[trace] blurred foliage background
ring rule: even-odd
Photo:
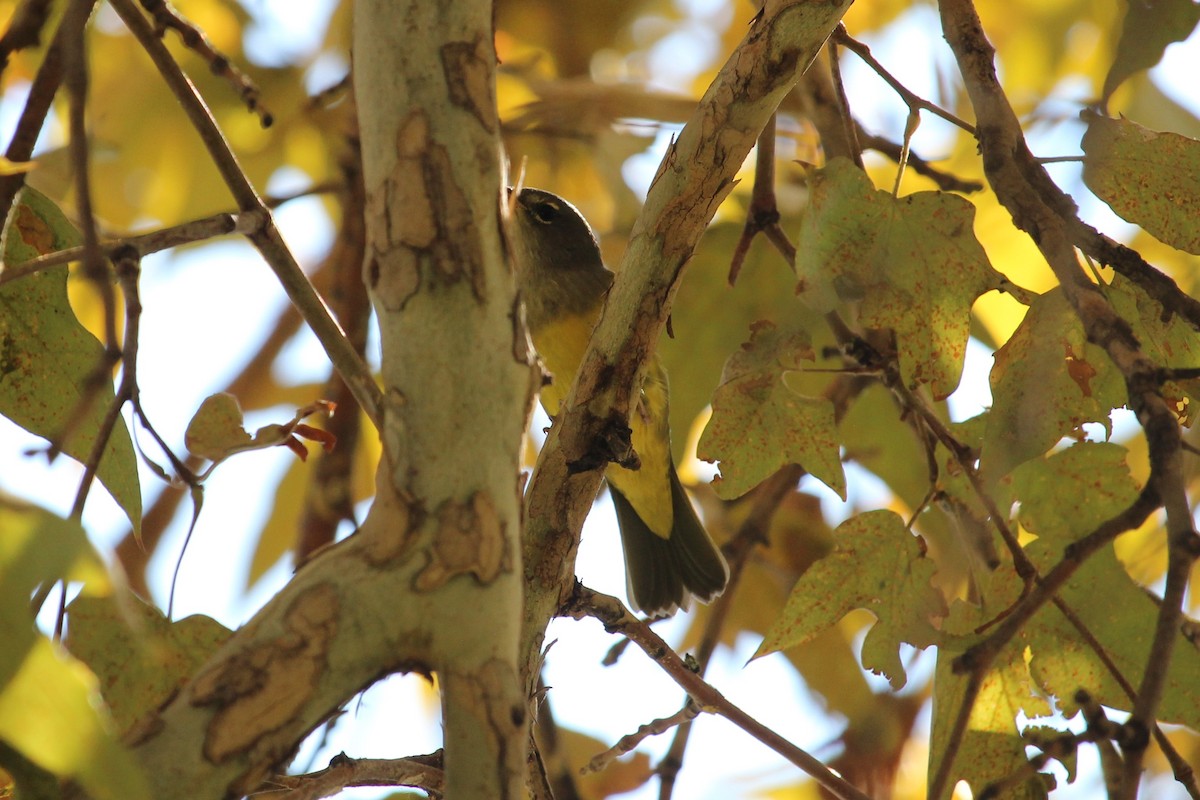
[[[616,264],[658,159],[756,13],[752,3],[729,0],[497,0],[498,99],[513,176],[575,202],[599,233],[608,263]],[[304,263],[345,324],[365,336],[365,306],[352,298],[361,255],[352,93],[347,82],[350,2],[277,3],[178,0],[176,8],[257,85],[274,123],[265,129],[224,80],[168,32],[169,45],[205,97],[250,178],[282,204],[305,203],[307,225],[332,231]],[[1105,94],[1114,60],[1128,62],[1129,78],[1116,86],[1108,107],[1149,128],[1200,137],[1196,108],[1178,99],[1200,62],[1194,41],[1152,72],[1161,45],[1145,64],[1121,50],[1122,37],[1144,37],[1157,21],[1121,0],[1016,0],[977,5],[995,48],[1003,84],[1039,157],[1079,156],[1080,110]],[[108,237],[146,231],[233,209],[232,200],[178,105],[111,9],[101,3],[91,24],[89,117],[96,212]],[[748,338],[751,322],[808,314],[796,299],[793,270],[762,239],[754,242],[735,287],[726,279],[755,183],[752,158],[692,260],[673,308],[673,336],[660,344],[672,381],[672,428],[677,454],[717,537],[730,537],[748,509],[720,501],[703,485],[712,469],[691,457],[726,359]],[[233,392],[248,412],[299,406],[339,390],[294,317],[277,298],[250,297],[249,284],[227,270],[215,272],[201,313],[159,323],[160,369],[142,369],[143,392],[162,408],[162,435],[179,444],[185,419],[203,397],[172,390],[178,373]],[[856,510],[886,506],[908,518],[928,492],[921,442],[901,425],[886,390],[875,386],[856,401],[841,426],[853,487],[847,505],[808,479],[785,501],[771,528],[770,545],[753,558],[721,639],[744,654],[775,620],[799,574],[832,546],[832,527]],[[859,611],[816,640],[784,654],[809,699],[786,682],[761,688],[779,703],[810,714],[829,763],[879,797],[922,797],[931,663],[912,651],[908,688],[893,694],[859,667],[858,647],[872,617]],[[369,498],[377,444],[342,429],[337,455],[273,462],[252,492],[262,509],[245,509],[234,537],[251,543],[248,565],[214,567],[198,558],[183,570],[232,569],[252,588],[269,571],[352,530],[357,504]],[[859,0],[845,17],[846,28],[913,92],[961,117],[971,116],[939,28],[935,5],[919,0]],[[780,110],[776,148],[776,190],[784,229],[795,239],[807,199],[805,164],[823,164],[826,154],[812,112],[831,62],[826,54]],[[143,548],[119,531],[108,538],[134,587],[162,602],[164,579],[176,555],[157,553],[166,532],[179,530],[190,510],[179,492],[148,476]],[[992,292],[975,304],[968,376],[941,413],[960,423],[988,404],[988,355],[1016,330],[1026,307]],[[977,210],[975,231],[995,268],[1021,287],[1044,292],[1055,280],[1035,247],[986,190],[967,194]],[[1101,230],[1130,244],[1194,296],[1197,261],[1115,217],[1083,188],[1078,161],[1053,165],[1053,175]],[[907,108],[854,54],[842,49],[839,58],[851,111],[884,152],[904,139]],[[912,153],[959,180],[983,183],[975,139],[961,130],[927,114],[912,140]],[[70,210],[74,203],[61,99],[42,134],[28,182]],[[972,565],[951,517],[933,508],[916,525],[938,557],[940,586],[950,598],[967,596]],[[1165,539],[1152,523],[1117,543],[1128,571],[1147,587],[1162,579]],[[7,137],[46,50],[41,47],[15,53],[4,70],[0,118]],[[819,792],[798,774],[764,766],[762,774],[705,796],[817,797]],[[229,257],[229,250],[197,244],[150,266],[146,306],[154,309],[152,285]],[[632,787],[649,776],[644,755],[579,783],[581,797],[600,797]],[[72,281],[72,304],[92,330],[100,329],[99,301],[82,281]],[[1140,430],[1117,419],[1117,438],[1130,448],[1134,478],[1147,477]],[[247,313],[260,319],[255,337],[218,338],[204,330]],[[869,150],[866,165],[877,187],[891,188],[898,170],[893,156]],[[603,746],[580,736],[563,736],[566,760],[580,765]],[[684,649],[695,644],[706,608],[674,628]],[[899,193],[938,188],[936,181],[909,167]],[[1200,763],[1200,740],[1183,730],[1171,734],[1192,763]],[[186,356],[173,342],[198,338],[210,343],[202,357]],[[808,375],[796,384],[817,394],[824,379]],[[1083,778],[1078,797],[1096,790],[1095,774]],[[588,728],[588,721],[562,717],[561,726]],[[19,4],[0,1],[0,21]],[[342,460],[321,477],[323,459]]]

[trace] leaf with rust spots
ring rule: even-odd
[[[1090,533],[1105,520],[1115,516],[1135,501],[1138,492],[1127,463],[1128,452],[1124,447],[1110,443],[1081,442],[1046,458],[1027,462],[1012,473],[1012,486],[1020,506],[1020,520],[1023,527],[1043,540],[1065,545]]]
[[[657,350],[670,378],[670,418],[673,449],[678,464],[684,456],[695,420],[711,403],[729,355],[740,348],[752,323],[760,319],[788,320],[791,327],[806,329],[814,335],[813,349],[819,352],[824,345],[833,343],[823,319],[795,298],[793,273],[779,267],[777,253],[760,243],[750,249],[735,287],[728,284],[729,258],[741,235],[743,225],[739,222],[716,222],[707,229],[686,269],[686,275],[672,304],[672,315],[675,337],[661,336]],[[815,396],[821,388],[806,385],[803,394]]]
[[[1058,594],[1096,638],[1121,675],[1137,675],[1144,670],[1152,650],[1158,607],[1152,595],[1130,577],[1110,546],[1088,558]],[[1130,711],[1130,699],[1107,666],[1056,608],[1046,606],[1027,624],[1020,638],[1031,650],[1030,668],[1042,691],[1058,698],[1059,709],[1068,717],[1078,712],[1072,697],[1078,689],[1086,689],[1099,704]],[[1164,693],[1158,709],[1158,720],[1200,728],[1200,651],[1178,631],[1167,672]],[[1062,558],[1062,542],[1038,540],[1025,549],[1043,574]],[[1075,491],[1086,492],[1090,481],[1075,484]]]
[[[1078,387],[1083,397],[1088,398],[1092,397],[1091,380],[1098,375],[1097,369],[1084,359],[1077,357],[1069,344],[1065,348],[1064,357],[1068,374]]]
[[[1124,219],[1140,226],[1166,244],[1192,254],[1200,254],[1200,223],[1196,214],[1195,193],[1200,181],[1200,141],[1172,133],[1155,132],[1128,120],[1116,120],[1088,114],[1088,129],[1082,143],[1085,154],[1083,175],[1086,186]]]
[[[1086,422],[1101,422],[1109,429],[1109,411],[1125,402],[1124,382],[1101,348],[1088,343],[1080,321],[1058,288],[1036,298],[1016,332],[996,353],[990,379],[994,403],[987,416],[981,448],[981,465],[992,479],[1000,479],[1018,465],[1049,450],[1063,437],[1071,434]]]
[[[980,295],[1000,285],[1001,276],[993,270],[973,231],[975,206],[958,196],[940,192],[921,192],[899,198],[875,189],[866,175],[846,159],[837,158],[824,169],[810,172],[811,204],[803,223],[796,262],[801,298],[821,313],[834,309],[840,301],[860,303],[862,323],[868,327],[895,330],[901,374],[908,385],[928,384],[936,399],[946,398],[958,386],[969,335],[971,306]]]
[[[79,322],[68,299],[68,267],[61,266],[0,286],[0,413],[35,435],[54,440],[71,424],[72,435],[62,444],[63,451],[82,463],[90,457],[115,397],[110,375],[99,375],[99,385],[89,390],[85,388],[103,362],[104,349],[98,339]],[[1,243],[4,265],[19,264],[45,254],[81,244],[81,237],[58,207],[45,196],[28,187],[22,190]],[[125,421],[119,415],[104,447],[96,475],[129,518],[136,534],[140,534],[142,507],[136,457]],[[81,418],[75,419],[80,402],[91,391],[92,401]]]
[[[128,594],[120,603],[115,598],[80,596],[68,608],[69,632],[66,642],[68,649],[90,667],[100,680],[102,694],[119,732],[125,733],[176,694],[192,675],[232,633],[210,617],[195,615],[172,623],[159,610]]]
[[[17,235],[24,246],[37,254],[47,254],[57,249],[55,245],[55,237],[48,224],[31,209],[27,202],[31,198],[27,195],[16,208],[12,224],[11,234]]]
[[[798,463],[844,498],[845,478],[840,458],[832,405],[827,399],[803,397],[786,386],[785,374],[800,370],[800,361],[814,357],[806,332],[782,330],[768,321],[754,323],[750,340],[729,358],[721,383],[713,397],[713,414],[698,444],[698,458],[720,463],[721,474],[713,481],[717,493],[726,499],[741,496],[784,465]]]
[[[941,594],[931,584],[937,566],[925,554],[925,542],[907,529],[902,518],[890,511],[872,511],[850,518],[834,531],[834,550],[811,566],[796,584],[780,617],[774,622],[756,652],[755,658],[809,641],[855,609],[866,609],[878,618],[863,641],[862,666],[887,677],[896,691],[908,680],[898,654],[901,642],[923,649],[938,642],[938,633],[932,622],[946,615],[946,606]]]
[[[65,655],[58,644],[39,634],[19,665],[20,669],[0,686],[0,740],[5,744],[5,768],[19,768],[23,759],[56,776],[79,784],[77,795],[103,800],[150,800],[152,795],[143,766],[119,740],[95,699],[95,679],[83,664]],[[18,790],[14,796],[25,798],[61,798],[58,781],[50,780],[45,792],[19,782],[23,776],[17,772]],[[11,797],[11,783],[0,770],[0,796]]]
[[[1200,336],[1188,321],[1180,315],[1166,315],[1161,304],[1139,287],[1118,274],[1105,293],[1117,314],[1129,323],[1142,348],[1143,353],[1157,365],[1170,369],[1192,369],[1200,367]],[[1195,420],[1200,400],[1200,379],[1165,382],[1161,389],[1164,398],[1171,404],[1185,426],[1190,427]]]
[[[469,504],[457,504],[447,500],[438,510],[438,526],[430,553],[429,562],[415,578],[415,588],[421,592],[434,591],[456,575],[471,574],[482,584],[488,584],[512,568],[505,528],[489,495],[484,492],[475,492]]]
[[[967,636],[939,646],[934,681],[936,700],[934,704],[930,745],[929,775],[936,774],[944,753],[955,751],[955,778],[966,781],[977,794],[991,783],[1023,772],[1029,765],[1026,749],[1015,722],[1018,713],[1024,711],[1029,717],[1050,714],[1049,706],[1035,694],[1031,677],[1020,646],[1010,644],[1004,648],[982,679],[969,719],[967,729],[955,749],[948,741],[955,718],[963,704],[969,676],[955,674],[952,663],[975,638]],[[1034,775],[1004,792],[1005,800],[1044,800],[1047,796],[1044,776]],[[968,631],[983,621],[974,607],[958,601],[947,627],[957,631]],[[950,800],[954,781],[937,800]]]
[[[293,599],[284,616],[284,632],[272,639],[263,640],[252,635],[245,637],[251,641],[245,649],[229,654],[196,678],[192,688],[191,703],[197,706],[214,706],[218,708],[208,726],[204,743],[204,755],[215,763],[220,763],[252,748],[292,719],[307,704],[328,664],[328,653],[338,632],[340,600],[337,590],[328,584],[321,584],[308,589]]]
[[[92,547],[83,528],[78,521],[64,519],[44,509],[23,504],[0,493],[0,689],[17,673],[38,636],[37,629],[29,623],[29,598],[35,594],[39,585],[49,585],[61,580],[86,583],[87,592],[108,592],[112,587],[102,558]]]

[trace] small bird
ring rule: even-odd
[[[632,470],[611,463],[604,472],[614,503],[624,551],[628,592],[631,605],[649,616],[667,616],[687,606],[691,597],[707,603],[720,594],[728,581],[728,566],[701,523],[682,486],[672,460],[668,419],[668,376],[656,356],[648,364],[640,398],[630,421],[633,448],[640,459],[640,469]],[[604,266],[596,237],[578,210],[564,199],[546,191],[526,187],[517,194],[514,210],[516,232],[514,249],[518,281],[533,345],[555,380],[541,390],[541,403],[551,417],[557,414],[581,362],[614,275]]]

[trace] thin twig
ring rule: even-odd
[[[729,580],[723,594],[711,606],[700,641],[693,655],[699,666],[698,674],[703,677],[720,640],[725,622],[732,610],[745,567],[757,546],[768,544],[768,532],[775,515],[784,499],[790,495],[806,472],[800,465],[787,465],[760,484],[753,494],[750,511],[733,537],[722,549],[730,568]],[[677,775],[681,768],[692,726],[687,723],[679,726],[668,750],[657,766],[660,782],[659,800],[670,800]],[[858,376],[840,375],[822,393],[833,404],[835,424],[843,419],[853,401],[872,381]]]
[[[312,469],[298,526],[294,557],[296,563],[302,563],[312,554],[334,541],[339,524],[346,519],[354,523],[352,472],[361,434],[361,418],[351,392],[339,373],[331,371],[321,395],[338,409],[324,425],[328,433],[337,439],[337,447],[331,452],[321,451]],[[350,147],[341,162],[344,190],[341,194],[341,224],[336,241],[326,261],[333,275],[328,294],[333,311],[346,332],[346,337],[361,357],[366,353],[371,305],[361,273],[366,243],[365,218],[365,188],[362,181],[360,157],[357,147]]]
[[[111,352],[118,349],[115,298],[105,260],[100,248],[97,224],[94,212],[90,173],[89,142],[86,126],[86,108],[88,96],[88,75],[84,29],[93,5],[87,0],[72,0],[67,11],[67,16],[78,15],[82,21],[74,22],[68,29],[74,34],[64,41],[64,81],[69,94],[68,115],[69,142],[68,147],[71,160],[79,219],[83,240],[82,266],[85,278],[91,282],[102,302],[105,346]]]
[[[382,395],[365,363],[347,339],[289,250],[276,227],[268,209],[247,178],[224,136],[196,90],[132,0],[113,0],[112,5],[153,61],[170,89],[182,105],[242,212],[257,211],[264,215],[262,228],[248,235],[272,269],[291,300],[299,309],[368,417],[379,430],[382,426]]]
[[[1200,301],[1183,291],[1173,279],[1150,264],[1137,252],[1125,245],[1110,238],[1078,219],[1072,219],[1071,224],[1074,243],[1085,253],[1097,261],[1110,267],[1135,284],[1161,305],[1166,314],[1182,316],[1195,330],[1200,331]]]
[[[421,789],[434,798],[442,798],[444,789],[443,752],[439,750],[426,755],[394,759],[352,759],[343,753],[333,757],[326,769],[303,775],[280,775],[268,780],[249,796],[269,800],[316,800],[332,796],[349,787],[401,786]]]
[[[1090,743],[1101,744],[1109,743],[1113,737],[1118,735],[1121,726],[1107,719],[1102,707],[1090,699],[1086,692],[1076,694],[1076,701],[1085,708],[1084,715],[1087,721],[1087,729],[1078,733],[1067,732],[1048,739],[1037,739],[1025,742],[1038,748],[1041,752],[1004,778],[989,784],[979,794],[979,800],[992,800],[1006,796],[1007,792],[1018,787],[1034,777],[1053,759],[1064,762],[1075,754],[1080,744]]]
[[[754,184],[743,230],[734,249],[728,276],[730,286],[735,285],[751,243],[757,234],[779,224],[780,218],[774,190],[775,178],[774,164],[775,158],[776,115],[772,115],[757,140]],[[790,261],[794,262],[794,249]]]
[[[15,163],[28,162],[63,77],[63,47],[66,40],[76,35],[72,28],[86,24],[86,18],[80,20],[78,15],[65,15],[30,87],[29,94],[4,157]],[[25,182],[25,172],[0,176],[0,220],[7,220],[17,193]],[[95,0],[89,4],[94,6]]]
[[[1076,630],[1088,646],[1098,657],[1105,668],[1122,689],[1131,702],[1136,701],[1136,689],[1120,670],[1104,647],[1081,619],[1074,612],[1061,597],[1056,596],[1052,599],[1056,607]],[[1156,741],[1172,768],[1174,777],[1185,789],[1193,800],[1200,800],[1200,787],[1196,785],[1194,770],[1186,762],[1159,725],[1154,723],[1152,733]]]
[[[933,788],[947,786],[955,759],[967,728],[973,706],[988,670],[998,655],[1042,606],[1053,599],[1059,590],[1090,556],[1121,534],[1140,526],[1158,506],[1158,494],[1151,481],[1128,508],[1101,524],[1091,533],[1068,546],[1061,560],[1048,572],[1038,580],[1033,590],[1010,609],[1008,613],[991,631],[986,638],[957,657],[951,666],[957,674],[969,673],[969,678],[947,740],[947,750],[943,753],[938,771],[930,783],[930,796],[942,796],[933,793]]]
[[[582,800],[576,782],[577,770],[569,763],[558,725],[551,706],[548,687],[544,684],[544,676],[539,676],[536,694],[536,717],[531,738],[531,751],[536,758],[536,766],[531,780],[535,794],[534,800]]]
[[[214,74],[225,79],[236,92],[249,110],[257,114],[262,128],[269,128],[275,119],[262,102],[260,90],[249,77],[235,66],[231,60],[217,49],[199,27],[187,20],[169,3],[164,0],[140,0],[141,4],[153,18],[160,31],[172,29],[178,33],[183,44],[205,60]]]
[[[635,732],[623,736],[609,749],[593,757],[582,770],[586,773],[603,771],[614,761],[634,750],[647,738],[664,733],[672,729],[686,725],[699,714],[700,710],[689,697],[682,708],[670,716],[653,720],[638,727]]]
[[[835,91],[836,107],[841,123],[841,139],[845,139],[845,146],[849,148],[849,156],[858,168],[863,168],[862,149],[859,128],[853,116],[841,70],[840,55],[836,46],[836,37],[831,37],[831,42],[826,46],[830,59],[831,79]],[[839,24],[839,28],[844,28],[843,24]]]
[[[1019,228],[1029,232],[1053,271],[1090,341],[1101,346],[1125,380],[1129,403],[1146,433],[1152,480],[1164,507],[1169,548],[1166,582],[1147,663],[1127,727],[1133,732],[1127,741],[1119,798],[1131,800],[1137,795],[1148,737],[1165,690],[1167,674],[1176,640],[1191,566],[1200,554],[1200,540],[1192,520],[1182,468],[1182,435],[1173,408],[1161,395],[1160,368],[1145,355],[1129,323],[1120,317],[1081,268],[1074,246],[1076,205],[1052,180],[1028,149],[1017,116],[1001,90],[995,70],[995,51],[986,36],[971,0],[940,0],[942,26],[957,62],[980,125],[978,138],[985,172],[994,191]]]
[[[103,242],[99,244],[100,253],[107,258],[122,248],[131,248],[142,258],[155,252],[207,240],[234,233],[246,233],[262,225],[261,215],[251,212],[239,215],[223,213],[130,237]],[[0,273],[0,286],[32,275],[50,268],[80,260],[85,254],[86,246],[77,246],[46,254],[6,269]]]
[[[910,152],[907,158],[908,167],[918,174],[931,180],[943,191],[950,191],[968,194],[980,192],[984,188],[981,182],[962,178],[951,173],[936,168],[928,161],[915,154]],[[857,126],[858,137],[864,147],[878,152],[899,163],[903,153],[902,145],[884,137],[867,132],[861,126]]]
[[[133,247],[142,257],[165,250],[206,241],[230,234],[247,235],[262,228],[263,222],[261,212],[250,211],[245,213],[224,212],[140,234],[113,238],[100,242],[100,250],[107,258],[122,247]],[[17,265],[7,266],[0,274],[0,286],[29,276],[53,267],[81,260],[85,250],[85,246],[77,246],[45,254]],[[290,194],[265,197],[264,201],[269,208],[273,209],[299,198],[335,191],[343,185],[333,182],[323,182]]]
[[[770,522],[783,499],[794,490],[805,471],[798,465],[787,465],[763,482],[755,491],[749,515],[732,539],[722,548],[730,568],[729,580],[723,593],[711,607],[700,642],[693,656],[699,666],[698,675],[704,677],[737,594],[744,569],[757,545],[766,545]],[[681,769],[692,726],[689,721],[679,726],[668,750],[656,768],[660,781],[659,800],[670,800],[678,773]]]
[[[976,133],[975,127],[948,111],[933,103],[922,98],[911,91],[885,69],[872,55],[868,46],[850,36],[843,24],[839,24],[831,38],[836,43],[852,51],[878,74],[901,98],[912,111],[926,110],[938,116],[972,135]]]
[[[608,632],[622,634],[633,641],[694,699],[701,709],[721,715],[802,770],[833,795],[844,800],[871,800],[868,796],[829,769],[817,759],[761,723],[732,703],[698,675],[645,623],[628,612],[616,598],[600,594],[577,584],[571,597],[563,608],[562,614],[577,619],[592,617],[600,621]]]
[[[901,400],[905,408],[919,416],[922,424],[932,435],[948,449],[967,478],[976,496],[984,506],[992,523],[1010,552],[1017,575],[1023,579],[1026,594],[1031,590],[1037,575],[1036,567],[1029,559],[1008,522],[1007,515],[1002,512],[985,486],[976,466],[974,455],[970,448],[957,440],[942,421],[917,394],[908,388],[898,374],[889,365],[885,365],[884,373],[885,383]]]
[[[7,67],[10,55],[22,49],[39,46],[41,39],[41,35],[48,18],[51,5],[50,0],[23,0],[13,12],[5,32],[0,38],[0,74]]]

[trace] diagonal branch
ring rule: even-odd
[[[801,769],[835,797],[845,800],[870,800],[869,797],[828,768],[812,755],[794,745],[732,703],[691,669],[645,622],[636,618],[615,598],[597,593],[580,585],[576,585],[574,595],[565,606],[563,613],[577,619],[592,616],[601,622],[608,632],[622,634],[639,646],[650,657],[704,710],[719,714]]]
[[[697,674],[643,621],[630,614],[617,599],[596,592],[576,584],[574,595],[565,606],[564,613],[576,619],[591,616],[600,621],[608,632],[622,634],[639,646],[644,652],[664,669],[701,709],[721,715],[800,768],[834,796],[843,800],[871,800],[866,795],[832,771],[810,754],[792,744],[733,704]]]
[[[1167,578],[1150,654],[1128,725],[1135,732],[1126,751],[1120,797],[1135,798],[1146,745],[1165,686],[1167,670],[1176,640],[1190,569],[1200,551],[1200,541],[1191,518],[1181,460],[1182,436],[1174,414],[1160,393],[1159,369],[1143,352],[1127,321],[1121,319],[1081,267],[1074,248],[1075,207],[1028,150],[1017,117],[1000,87],[994,64],[995,51],[987,39],[971,0],[940,0],[942,27],[956,58],[978,120],[977,135],[988,181],[1018,227],[1028,232],[1048,262],[1085,329],[1089,341],[1101,346],[1125,378],[1130,408],[1136,412],[1147,438],[1153,483],[1166,511],[1169,551]],[[930,789],[937,791],[945,787],[946,773]],[[949,770],[945,759],[941,773]]]
[[[113,0],[112,5],[153,61],[201,137],[213,161],[242,212],[259,211],[264,219],[262,228],[248,235],[275,274],[291,300],[301,312],[368,417],[380,428],[381,394],[369,370],[315,291],[281,237],[267,206],[246,177],[229,145],[195,87],[183,72],[145,17],[132,0]]]
[[[736,174],[782,98],[792,89],[850,3],[842,0],[825,4],[782,0],[768,3],[701,100],[695,114],[669,149],[653,182],[579,374],[542,451],[528,494],[525,548],[527,591],[522,647],[527,691],[532,698],[537,679],[546,624],[571,589],[580,528],[599,486],[603,459],[597,460],[594,446],[606,429],[622,425],[632,406],[640,373],[664,327],[685,264],[720,203],[734,187]],[[579,473],[577,464],[592,464],[590,471]]]

